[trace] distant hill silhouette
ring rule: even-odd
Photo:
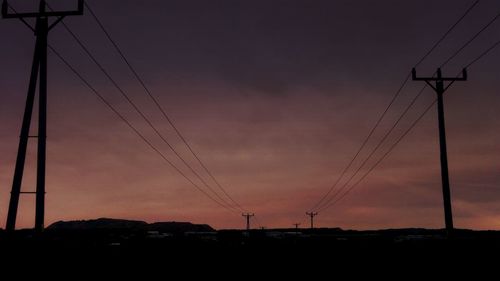
[[[210,232],[215,231],[211,226],[204,224],[199,225],[186,222],[158,222],[150,224],[143,221],[103,218],[92,220],[62,221],[56,222],[50,225],[47,230],[57,231],[82,230],[136,230],[153,231],[177,233],[188,232]]]

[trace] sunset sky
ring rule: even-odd
[[[369,1],[365,0],[147,0],[87,0],[90,5],[188,141],[232,197],[256,216],[253,226],[290,227],[298,221],[307,226],[306,212],[325,194],[351,159],[413,66],[465,11],[474,0]],[[186,221],[209,224],[216,228],[240,228],[246,226],[240,213],[231,213],[213,203],[170,167],[101,102],[55,55],[49,53],[49,96],[46,225],[56,221],[106,217],[158,221]],[[469,68],[469,81],[455,83],[446,94],[445,103],[449,164],[455,226],[459,228],[500,229],[500,97],[499,92],[500,52],[500,47]],[[442,202],[437,123],[437,110],[433,108],[391,154],[342,202],[320,213],[316,218],[317,226],[362,229],[413,227],[441,228],[444,224]],[[0,27],[0,228],[5,223],[34,45],[34,34],[18,20],[1,20]],[[66,18],[66,22],[116,80],[176,148],[199,172],[204,173],[156,108],[87,11],[84,16]],[[50,32],[49,42],[96,88],[176,164],[195,180],[92,62],[60,24]],[[431,76],[442,63],[500,11],[498,0],[482,0],[433,53],[417,69],[419,75]],[[454,76],[468,63],[500,38],[500,19],[443,69],[445,75]],[[410,81],[355,164],[355,169],[423,86],[423,82]],[[428,88],[370,163],[374,163],[436,97]],[[17,227],[32,227],[34,222],[34,196],[22,195]],[[22,190],[31,191],[35,188],[36,142],[31,142]],[[18,10],[36,9],[36,1],[10,0]],[[56,9],[72,9],[72,1],[48,1]],[[31,131],[36,134],[36,116]]]

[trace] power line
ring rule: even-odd
[[[235,208],[217,193],[194,169],[176,150],[151,121],[138,107],[125,92],[106,70],[97,60],[90,51],[74,32],[62,21],[62,25],[75,40],[89,57],[98,67],[114,86],[134,109],[142,118],[154,131],[167,146],[172,150],[178,159],[182,161],[185,166],[198,178],[203,185],[207,188],[225,205],[229,208]]]
[[[325,195],[315,204],[311,210],[316,210],[323,209],[321,208],[329,203],[323,203],[339,183],[345,175],[373,135],[376,130],[397,98],[399,97],[411,76],[409,72],[402,84],[397,91],[373,127],[368,135],[364,140],[362,144],[341,174]],[[415,65],[414,67],[416,67],[422,63],[440,44],[456,27],[476,6],[480,0],[476,0],[464,13],[444,34],[426,53]],[[396,123],[396,126],[404,115],[405,115],[421,94],[425,88],[425,86],[411,102],[410,106],[406,108],[402,116],[401,115]],[[338,191],[326,201],[331,202],[338,192]],[[383,139],[385,139],[395,127],[394,125]],[[382,143],[383,141],[378,144],[376,149],[370,154],[369,158]],[[357,170],[359,171],[364,164]],[[355,176],[354,174],[351,179]]]
[[[486,30],[495,22],[500,18],[500,12],[499,12],[484,26],[473,36],[466,42],[454,53],[446,60],[441,64],[440,68],[444,67],[447,64],[460,53],[469,45],[481,34]]]
[[[325,210],[331,207],[348,195],[351,191],[353,189],[361,183],[387,156],[411,130],[423,117],[429,110],[437,101],[437,98],[419,117],[412,125],[391,147],[386,154],[383,155],[363,176],[342,195],[333,202],[321,210]],[[500,17],[500,14],[498,14],[486,25],[481,29],[474,35],[449,58],[442,63],[441,66],[445,65],[454,58],[462,51],[485,30],[495,21]],[[500,45],[500,40],[493,44],[488,48],[480,54],[464,67],[464,69],[468,68],[487,55],[496,48]],[[424,86],[423,90],[427,86]]]
[[[465,68],[468,68],[487,55],[496,48],[500,45],[500,40],[496,42],[493,45],[487,49],[477,57],[468,64],[467,64]]]
[[[203,162],[174,123],[171,117],[167,113],[163,107],[152,93],[142,78],[135,69],[127,58],[115,40],[111,36],[101,21],[87,2],[85,2],[85,6],[88,10],[100,28],[106,36],[113,46],[119,55],[123,60],[147,94],[170,125],[174,130],[179,138],[186,146],[190,152],[194,157],[203,169],[206,172],[216,185],[229,200],[237,206],[240,210],[245,211],[239,203],[234,200],[216,178]]]
[[[428,112],[435,104],[438,100],[436,98],[425,110],[412,124],[403,134],[390,148],[371,168],[354,184],[342,195],[336,200],[330,204],[325,208],[322,210],[325,210],[336,204],[338,202],[344,198],[357,186],[384,160],[394,149],[402,140],[409,133]]]
[[[411,77],[411,73],[408,74],[404,81],[396,93],[393,97],[388,105],[371,130],[368,135],[364,140],[362,144],[348,164],[344,169],[341,174],[325,195],[315,204],[311,210],[315,210],[321,206],[323,202],[331,193],[339,183],[344,176],[353,164],[372,136],[386,115],[390,108],[401,93],[403,89]]]
[[[431,48],[414,66],[414,68],[417,68],[440,44],[452,31],[475,7],[480,1],[481,0],[476,0],[465,12],[443,35]]]
[[[376,145],[358,168],[352,175],[336,193],[320,208],[319,207],[318,211],[322,211],[330,202],[334,200],[336,196],[342,192],[354,178],[362,169],[387,139],[397,126],[400,122],[414,105],[418,99],[423,93],[427,86],[425,84],[411,102],[400,115],[396,121],[393,125],[385,134]]]
[[[197,189],[201,192],[211,200],[219,205],[224,208],[232,212],[234,211],[221,203],[215,199],[208,193],[191,180],[188,176],[173,163],[156,147],[131,123],[101,94],[69,63],[58,51],[49,44],[48,47],[79,79],[98,97],[100,101],[101,101],[114,113],[143,141],[155,152],[166,162]]]

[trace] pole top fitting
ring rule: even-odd
[[[46,11],[46,1],[44,0],[40,0],[39,7],[39,12],[41,13],[45,13]]]
[[[441,68],[438,68],[437,71],[437,78],[440,79],[442,78],[442,73]]]

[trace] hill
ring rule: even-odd
[[[199,225],[186,222],[157,222],[149,224],[143,221],[118,219],[103,218],[92,220],[62,221],[55,222],[46,229],[49,231],[69,231],[116,230],[154,231],[175,233],[196,232],[210,232],[215,231],[211,226],[204,224]]]

